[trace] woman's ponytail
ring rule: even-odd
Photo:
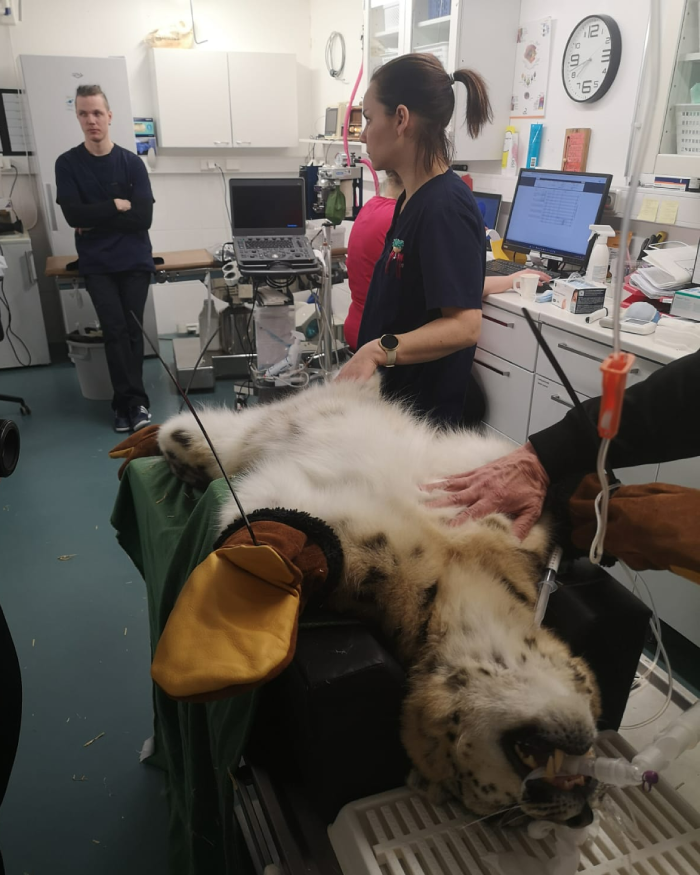
[[[388,115],[393,115],[399,105],[405,105],[415,118],[415,136],[417,153],[427,172],[432,169],[436,161],[449,166],[451,159],[452,147],[446,132],[455,107],[454,81],[464,84],[467,90],[467,104],[466,117],[469,136],[476,138],[486,123],[492,121],[493,116],[486,85],[482,77],[472,70],[463,69],[450,76],[435,55],[427,53],[413,53],[396,58],[375,70],[371,80],[376,96]]]
[[[453,79],[465,85],[467,91],[466,112],[466,121],[468,132],[471,138],[475,139],[480,133],[485,124],[493,121],[493,113],[486,84],[481,75],[471,70],[462,69],[453,73]]]

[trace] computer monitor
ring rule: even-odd
[[[498,194],[478,192],[473,193],[480,211],[484,219],[484,223],[489,230],[496,229],[497,222],[500,211],[502,197]]]
[[[590,234],[589,225],[600,223],[612,178],[609,174],[582,173],[533,169],[521,169],[517,182],[503,244],[505,249],[526,254],[534,250],[548,257],[579,268],[586,265],[594,241],[589,241]]]
[[[327,138],[336,138],[338,131],[338,119],[339,107],[337,106],[326,108],[324,135]]]
[[[298,177],[285,179],[250,179],[231,178],[229,186],[233,237],[270,236],[303,236],[305,232],[305,184],[303,179]]]

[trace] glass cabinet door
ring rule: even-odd
[[[411,52],[426,52],[434,54],[447,70],[449,63],[450,29],[452,25],[452,0],[412,0],[409,43]]]
[[[677,53],[666,110],[660,147],[656,165],[656,174],[683,175],[699,176],[700,160],[700,9],[698,2],[690,0],[686,4],[681,27]]]
[[[404,37],[406,4],[407,0],[369,0],[369,21],[368,80],[376,69],[406,51]]]

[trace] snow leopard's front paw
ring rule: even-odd
[[[208,484],[220,474],[218,467],[203,435],[192,416],[188,413],[176,416],[167,421],[161,428],[158,437],[159,447],[173,474],[185,482],[200,489],[206,488]]]

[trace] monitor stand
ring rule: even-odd
[[[573,273],[581,273],[581,276],[586,272],[581,265],[567,264],[561,259],[544,257],[541,259],[542,269],[556,278]]]
[[[560,275],[565,272],[565,267],[564,263],[561,259],[549,258],[544,257],[542,260],[544,270],[549,273]]]

